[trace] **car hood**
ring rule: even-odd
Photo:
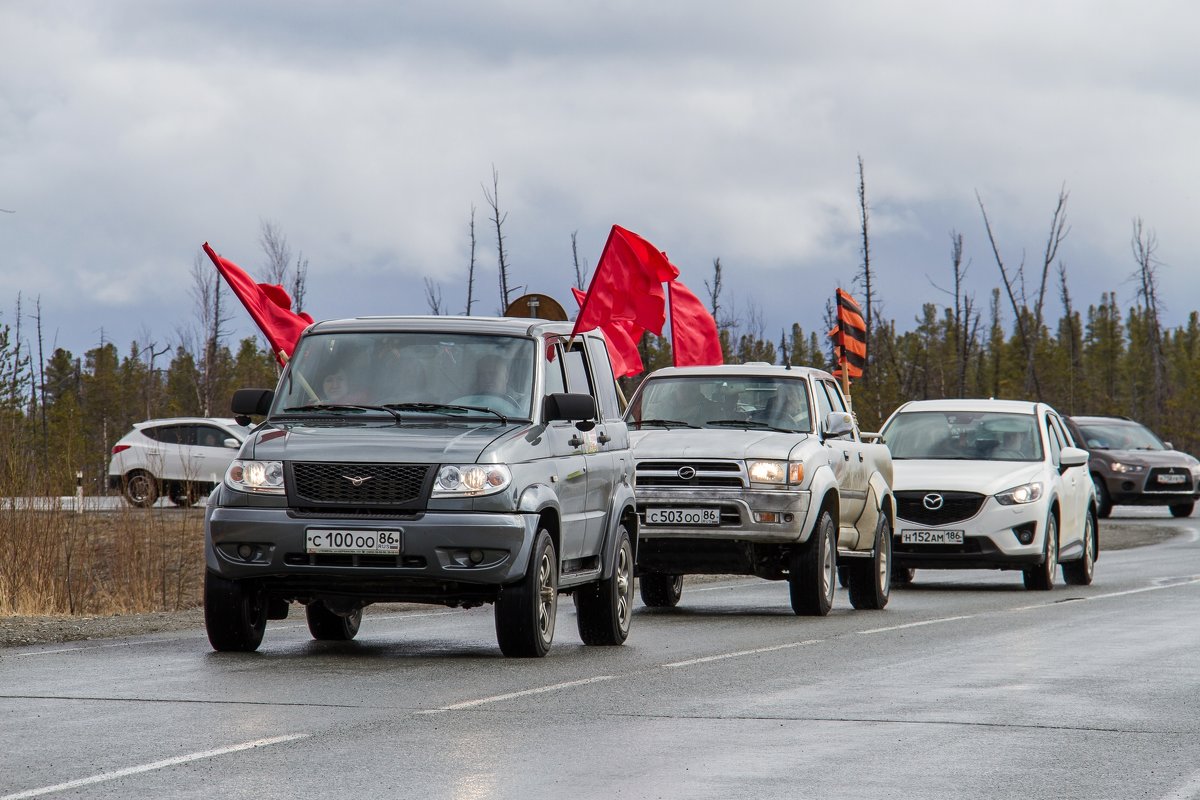
[[[1191,467],[1200,462],[1189,454],[1179,451],[1123,450],[1092,450],[1090,455],[1094,458],[1098,456],[1107,461],[1115,461],[1123,463],[1145,465],[1149,467]]]
[[[787,459],[796,448],[813,439],[810,434],[738,429],[658,429],[630,430],[631,448],[636,459],[659,458],[754,459]]]
[[[993,461],[894,459],[893,464],[893,491],[964,491],[992,495],[1031,481],[1037,480],[1043,476],[1045,467],[1042,462],[1015,462]]]
[[[389,423],[312,424],[308,422],[270,424],[252,434],[243,450],[244,457],[262,460],[344,462],[470,463],[477,461],[485,449],[498,440],[525,428],[529,424],[407,423],[400,425]]]

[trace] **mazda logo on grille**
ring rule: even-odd
[[[696,475],[696,470],[692,467],[688,466],[680,467],[677,472],[679,479],[687,481],[693,479]]]
[[[927,510],[934,511],[941,509],[944,503],[944,499],[942,495],[937,493],[929,493],[924,496],[922,501],[923,505]]]
[[[366,482],[372,479],[373,476],[349,476],[343,475],[342,477],[350,482],[355,487],[361,487]]]

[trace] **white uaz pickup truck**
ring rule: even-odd
[[[864,441],[833,375],[817,369],[751,364],[661,369],[648,376],[631,399],[626,415],[635,462],[637,508],[640,521],[637,560],[641,597],[648,607],[671,607],[679,602],[684,574],[745,574],[789,582],[791,605],[796,614],[824,616],[832,607],[840,567],[854,608],[882,609],[889,600],[891,544],[895,507],[891,489],[892,463],[887,447]]]

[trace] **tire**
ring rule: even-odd
[[[850,577],[848,567],[839,566],[837,569],[837,577],[838,585],[843,588],[847,588],[850,583]]]
[[[592,585],[576,590],[577,622],[580,637],[585,645],[612,646],[623,644],[628,637],[632,615],[634,596],[634,563],[633,550],[627,530],[622,524],[617,530],[617,539],[611,576]]]
[[[363,613],[361,607],[350,614],[343,616],[334,613],[321,601],[312,601],[305,607],[307,623],[310,633],[314,639],[324,641],[349,641],[355,638],[360,628]]]
[[[639,577],[639,586],[640,596],[645,606],[653,608],[671,608],[677,606],[681,598],[684,577],[680,574],[658,573],[648,573]]]
[[[893,588],[909,587],[914,582],[916,569],[897,566],[894,559],[891,570],[891,584]]]
[[[198,493],[194,486],[190,484],[178,484],[169,492],[169,500],[178,507],[185,508],[194,505],[198,498]]]
[[[1111,498],[1104,481],[1099,475],[1093,473],[1092,477],[1095,488],[1097,507],[1097,513],[1100,518],[1108,518],[1111,514],[1113,508],[1113,504]]]
[[[1093,582],[1095,561],[1098,553],[1098,545],[1097,524],[1093,512],[1089,509],[1086,517],[1084,543],[1084,556],[1078,560],[1061,564],[1064,581],[1069,585],[1084,586],[1089,585]]]
[[[1031,590],[1047,591],[1052,589],[1057,575],[1058,537],[1058,528],[1056,519],[1052,513],[1047,517],[1043,562],[1036,566],[1023,569],[1023,576],[1025,588]]]
[[[498,643],[503,654],[509,657],[544,657],[549,650],[553,639],[558,597],[558,560],[553,542],[547,530],[540,530],[535,540],[526,574],[519,582],[503,587],[495,603],[495,623]]]
[[[210,572],[206,572],[204,588],[204,612],[206,631],[213,650],[224,652],[252,652],[258,648],[264,636],[267,618],[267,603],[261,591],[252,582],[227,580]]]
[[[875,536],[873,557],[869,560],[860,558],[845,567],[848,579],[849,598],[852,606],[856,609],[880,610],[886,607],[890,597],[892,565],[891,550],[892,538],[891,525],[886,513],[881,513]]]
[[[1176,504],[1169,505],[1169,509],[1173,517],[1180,518],[1190,517],[1195,507],[1195,501],[1186,503]]]
[[[157,480],[149,473],[142,470],[136,470],[126,475],[123,481],[123,494],[128,503],[136,507],[145,508],[152,507],[159,497],[159,488]]]
[[[836,526],[829,511],[822,510],[811,539],[806,548],[794,550],[790,557],[788,581],[792,608],[795,614],[807,616],[826,616],[832,608],[836,579]]]

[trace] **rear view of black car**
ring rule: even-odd
[[[1165,442],[1143,425],[1126,417],[1094,416],[1074,416],[1066,420],[1077,445],[1090,451],[1089,469],[1096,486],[1098,512],[1101,517],[1109,517],[1114,505],[1167,505],[1174,517],[1190,517],[1200,493],[1200,461],[1188,454],[1173,449],[1170,442]]]

